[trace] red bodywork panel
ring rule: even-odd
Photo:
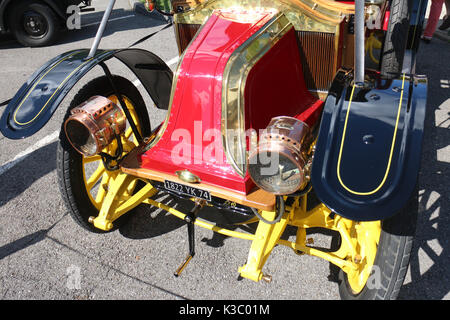
[[[272,11],[249,16],[244,12],[231,14],[218,11],[212,15],[187,49],[179,67],[167,126],[160,139],[154,146],[139,157],[142,167],[148,169],[175,175],[175,171],[187,169],[198,176],[202,182],[246,194],[255,187],[248,175],[241,177],[227,161],[222,142],[222,82],[225,69],[231,54],[275,16]],[[304,81],[296,35],[293,27],[258,61],[248,75],[245,90],[245,111],[246,127],[258,130],[266,127],[272,117],[281,115],[294,116],[312,125],[318,120],[323,102],[315,98],[307,91]]]
[[[388,29],[390,17],[390,11],[388,10],[387,12],[386,10],[383,21],[382,28],[383,31],[387,31]]]

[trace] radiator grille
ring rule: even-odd
[[[335,45],[335,34],[331,33],[304,31],[297,31],[299,41],[299,45],[305,82],[309,90],[328,91],[330,85],[337,70],[337,51]]]

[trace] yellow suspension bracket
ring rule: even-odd
[[[260,221],[257,228],[254,239],[251,246],[246,264],[239,269],[239,272],[242,277],[250,279],[254,281],[259,281],[263,279],[267,281],[271,280],[271,276],[263,274],[262,269],[274,247],[277,244],[287,225],[289,212],[286,210],[280,221],[274,224],[270,224]],[[276,212],[272,212],[262,211],[261,216],[265,219],[269,221],[274,219],[276,215]]]
[[[312,255],[326,260],[342,269],[346,274],[353,291],[357,293],[363,288],[372,270],[374,263],[379,239],[381,232],[381,225],[380,221],[360,222],[346,219],[332,212],[325,205],[321,204],[308,211],[306,209],[306,195],[300,201],[300,205],[293,208],[289,219],[288,224],[298,227],[296,242],[279,239],[278,244],[287,246],[291,248],[297,253]],[[309,228],[323,228],[336,231],[340,234],[341,240],[340,248],[336,251],[330,252],[311,247],[312,242],[306,239],[306,230]]]
[[[350,238],[347,228],[351,221],[343,218],[338,215],[334,214],[324,205],[320,204],[308,211],[306,209],[306,195],[300,201],[302,205],[293,209],[289,224],[298,227],[297,233],[296,242],[281,240],[277,243],[291,248],[297,253],[312,255],[326,260],[336,265],[346,272],[357,269],[357,267],[350,258],[350,260],[345,259],[349,256],[356,256],[353,244]],[[340,247],[336,252],[328,252],[318,249],[312,247],[313,241],[306,238],[306,230],[309,228],[322,228],[337,231],[341,234],[341,238],[344,238]]]
[[[298,254],[306,254],[324,259],[337,266],[346,273],[356,292],[363,287],[370,273],[376,254],[376,246],[381,230],[379,221],[371,222],[357,222],[349,220],[331,212],[325,205],[320,204],[308,211],[306,206],[307,195],[296,198],[291,206],[287,206],[285,214],[279,223],[271,225],[260,220],[249,253],[247,262],[243,267],[239,268],[239,272],[242,277],[255,281],[266,280],[271,280],[270,276],[263,274],[262,269],[275,245],[283,245],[291,248]],[[307,228],[323,228],[339,232],[341,239],[341,245],[337,251],[331,252],[312,247],[313,242],[306,238],[306,232]],[[295,242],[280,239],[287,225],[298,226]],[[262,212],[263,219],[270,220],[274,218],[276,212]],[[363,248],[359,247],[361,243],[369,243]]]
[[[114,177],[110,177],[110,179],[108,190],[105,196],[98,216],[96,217],[90,217],[89,221],[97,228],[106,231],[110,231],[113,227],[113,221],[117,220],[122,215],[131,210],[140,204],[146,199],[156,194],[157,190],[149,182],[140,190],[133,194],[133,192],[139,179],[130,175],[121,173],[118,172]]]

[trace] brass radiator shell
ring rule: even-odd
[[[320,93],[325,93],[327,92],[336,72],[342,65],[343,50],[346,48],[342,40],[336,38],[340,35],[332,33],[309,31],[297,31],[300,55],[301,55],[304,77],[307,87],[311,92],[320,96]],[[177,23],[176,28],[177,39],[180,55],[183,53],[201,26],[197,24],[187,24]],[[345,61],[352,61],[351,57],[346,57]],[[348,53],[353,57],[353,52]]]

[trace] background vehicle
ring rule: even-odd
[[[67,8],[72,5],[78,5],[83,4],[82,8],[85,8],[91,4],[91,0],[0,0],[0,32],[11,32],[14,36],[22,45],[31,47],[52,45],[56,41],[61,30],[66,28],[66,19],[70,16],[67,12]]]
[[[5,136],[14,139],[27,137],[40,130],[75,83],[96,65],[100,66],[106,75],[90,81],[77,93],[67,111],[57,153],[58,175],[61,192],[73,219],[86,230],[99,233],[111,231],[126,219],[137,205],[146,204],[163,209],[188,223],[189,254],[176,273],[178,277],[195,254],[194,225],[226,235],[251,241],[247,263],[238,269],[241,277],[256,281],[272,279],[262,269],[276,245],[288,246],[298,255],[307,254],[325,259],[340,269],[340,294],[345,299],[394,299],[406,275],[417,215],[417,177],[420,160],[427,87],[426,78],[414,74],[415,43],[418,25],[410,22],[411,7],[402,0],[346,3],[323,0],[250,1],[212,0],[202,2],[174,1],[169,8],[155,7],[164,14],[173,16],[181,60],[175,73],[153,53],[140,49],[97,50],[113,2],[107,9],[92,48],[67,52],[46,63],[12,99],[1,119],[0,129]],[[167,110],[167,118],[154,129],[149,126],[148,109],[131,81],[112,74],[106,64],[112,57],[120,60],[136,75],[153,100],[155,109]],[[246,217],[245,225],[257,223],[254,233],[237,232],[199,219],[196,214],[206,205]],[[315,248],[305,237],[309,228],[323,228],[338,234],[337,250]],[[193,200],[194,208],[186,214],[152,198],[158,191]],[[383,42],[378,65],[366,69],[366,46],[372,36]],[[297,228],[295,242],[281,237],[287,226]],[[264,153],[277,156],[274,161],[263,161]],[[406,53],[412,58],[406,66],[402,62]],[[419,5],[416,16],[423,16],[424,9]],[[402,37],[413,30],[411,37]],[[214,135],[203,139],[207,132]]]

